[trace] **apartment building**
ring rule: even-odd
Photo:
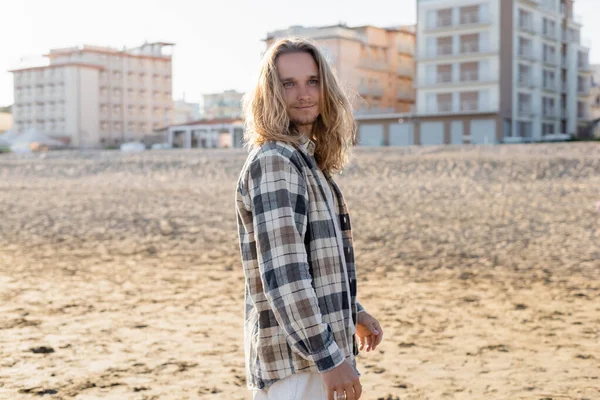
[[[590,119],[593,125],[592,128],[592,133],[595,138],[600,138],[600,64],[596,64],[591,66],[592,71],[591,86],[588,106],[589,104]]]
[[[82,46],[54,49],[44,56],[50,61],[45,66],[30,66],[12,70],[14,77],[14,129],[18,132],[24,132],[32,128],[75,147],[88,148],[111,146],[132,140],[140,140],[154,129],[169,124],[173,107],[172,100],[172,66],[170,50],[173,43],[146,43],[139,47],[121,50],[112,48],[93,46]]]
[[[587,101],[590,92],[591,70],[588,58],[589,48],[580,40],[581,20],[573,14],[573,0],[417,0],[417,96],[415,113],[391,115],[384,118],[358,117],[360,145],[434,145],[443,144],[519,142],[565,139],[576,135],[590,125]]]
[[[580,36],[581,21],[573,15],[573,0],[418,0],[418,79],[417,112],[421,119],[420,130],[422,143],[462,143],[465,138],[471,143],[514,142],[549,139],[561,134],[576,135],[580,126],[585,125],[588,118],[585,99],[589,94],[589,73],[588,48],[581,43]]]
[[[414,54],[415,48],[415,26],[407,26],[391,28],[383,28],[372,26],[349,27],[341,24],[332,26],[313,27],[293,26],[287,29],[267,33],[266,41],[267,49],[278,39],[285,37],[304,37],[313,40],[323,52],[331,65],[335,68],[343,88],[350,97],[356,115],[376,115],[397,112],[409,112],[413,110],[415,99],[413,83],[415,72]]]
[[[242,113],[242,101],[244,94],[233,90],[228,90],[220,93],[204,94],[203,93],[200,104],[200,112],[201,118],[210,119],[233,119],[240,118]]]

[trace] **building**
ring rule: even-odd
[[[8,112],[4,112],[0,111],[0,134],[1,134],[7,131],[12,128],[13,124],[13,118],[12,114]]]
[[[186,102],[185,99],[182,99],[174,101],[173,106],[173,116],[170,121],[174,124],[180,124],[188,122],[193,121],[199,120],[201,117],[200,106],[198,103],[194,103]]]
[[[600,64],[596,64],[591,66],[592,70],[591,87],[590,92],[589,103],[590,119],[594,122],[593,130],[593,134],[595,138],[600,138],[600,75]]]
[[[167,130],[168,143],[173,147],[178,148],[239,148],[243,147],[244,124],[242,118],[221,118],[219,119],[205,119],[169,126]]]
[[[580,42],[581,21],[573,13],[573,0],[418,0],[417,43],[417,99],[416,112],[409,115],[393,115],[380,119],[365,117],[359,118],[359,142],[368,145],[409,145],[413,144],[428,145],[444,144],[518,142],[549,140],[562,140],[577,135],[582,128],[589,125],[586,102],[589,94],[589,75],[588,48]]]
[[[200,105],[200,110],[201,118],[210,119],[231,119],[240,118],[242,113],[242,99],[245,93],[241,93],[234,90],[228,90],[220,93],[204,94],[203,93]]]
[[[278,39],[286,37],[303,37],[311,39],[317,44],[336,71],[341,84],[350,98],[356,115],[374,115],[395,112],[411,112],[415,102],[415,91],[413,85],[415,73],[414,53],[415,49],[415,26],[391,28],[383,28],[371,26],[350,27],[341,25],[314,27],[293,26],[285,30],[269,32],[266,39],[267,49]]]
[[[106,47],[86,46],[53,49],[45,55],[50,63],[43,66],[30,66],[12,70],[14,77],[14,129],[22,133],[31,128],[67,143],[72,147],[91,148],[118,145],[123,142],[140,139],[157,127],[169,124],[172,117],[172,61],[169,49],[174,45],[170,43],[146,43],[139,47],[120,50]]]

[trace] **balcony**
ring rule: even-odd
[[[381,97],[383,96],[385,91],[382,87],[376,86],[359,85],[359,91],[358,89],[359,94],[364,96]]]
[[[553,54],[547,54],[543,56],[544,63],[545,63],[549,65],[555,66],[557,62],[556,58],[558,58]]]
[[[532,109],[530,105],[521,105],[518,109],[518,115],[522,117],[531,117],[533,114]]]
[[[590,89],[589,85],[578,85],[578,95],[581,96],[585,96],[589,95],[590,91]]]
[[[543,87],[544,90],[549,91],[555,92],[558,91],[558,86],[556,82],[554,81],[545,81],[542,87]]]
[[[453,79],[452,78],[452,73],[450,72],[438,72],[437,77],[436,83],[442,83],[440,84],[447,83],[452,83]]]
[[[411,64],[402,64],[397,67],[396,71],[398,76],[413,77],[415,76],[415,70],[413,65]]]
[[[380,71],[383,70],[388,70],[389,68],[388,64],[384,61],[381,61],[369,59],[362,59],[359,63],[360,68],[376,70]]]
[[[415,99],[415,91],[409,88],[399,88],[397,91],[396,96],[397,100],[414,101]]]
[[[537,30],[534,25],[532,21],[521,21],[519,24],[519,28],[521,31],[526,32],[532,34],[536,34],[537,32]]]
[[[438,56],[451,55],[453,54],[453,48],[452,44],[438,44],[437,46],[437,50],[436,55]]]
[[[475,82],[480,80],[479,73],[477,70],[472,70],[470,71],[461,71],[460,76],[461,83],[462,82]]]
[[[579,62],[578,65],[578,71],[583,72],[591,72],[592,70],[592,69],[589,63],[583,62]]]
[[[436,23],[433,27],[435,29],[439,29],[452,26],[453,25],[452,18],[451,16],[440,16],[438,15]]]
[[[587,109],[580,109],[582,108],[578,109],[577,115],[578,119],[583,120],[588,120],[589,118],[589,114]]]
[[[549,28],[545,26],[544,27],[542,30],[542,35],[547,38],[552,39],[556,39],[556,32],[557,32],[556,28],[552,29]]]
[[[448,113],[452,112],[452,103],[450,102],[440,102],[442,103],[437,103],[437,112],[440,113]]]
[[[543,118],[548,118],[553,119],[558,118],[558,114],[554,108],[544,108],[542,114]]]
[[[528,60],[532,61],[536,61],[538,59],[537,55],[535,55],[531,48],[527,47],[524,47],[520,48],[518,53],[519,57]]]
[[[460,104],[460,111],[465,112],[479,111],[479,105],[477,101],[462,101]]]
[[[466,25],[479,24],[487,22],[483,19],[479,18],[479,13],[477,12],[470,12],[466,13],[462,13],[460,16],[460,24],[462,25]]]
[[[473,41],[466,41],[468,42],[464,42],[460,43],[460,48],[461,54],[466,54],[477,53],[480,51],[479,46],[479,42]]]
[[[414,43],[405,41],[404,40],[397,43],[397,52],[402,54],[406,54],[413,55],[415,52],[415,48]]]

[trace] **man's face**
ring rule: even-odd
[[[320,87],[318,69],[313,57],[307,53],[298,52],[280,55],[277,59],[277,68],[280,80],[283,86],[285,100],[289,118],[295,125],[301,133],[310,134],[313,125],[319,115]]]

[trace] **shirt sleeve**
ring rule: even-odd
[[[362,305],[357,301],[356,302],[357,310],[357,314],[362,312],[366,312],[366,311]]]
[[[259,157],[251,164],[248,185],[252,207],[254,236],[256,243],[258,263],[264,292],[277,321],[285,333],[286,338],[292,349],[302,357],[315,363],[320,372],[326,372],[340,365],[344,360],[344,356],[334,340],[330,327],[323,321],[316,294],[313,287],[304,240],[308,221],[308,192],[306,183],[297,169],[289,160],[278,154]]]

